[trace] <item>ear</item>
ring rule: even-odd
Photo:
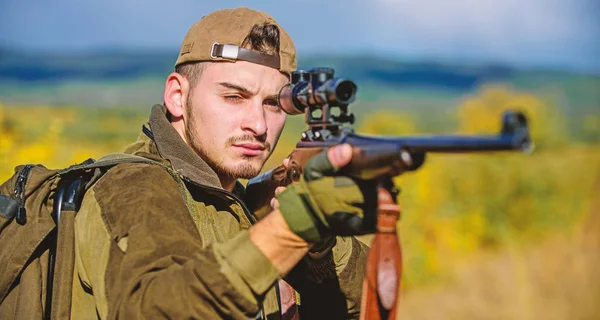
[[[175,72],[173,72],[168,76],[165,84],[164,99],[165,105],[171,115],[175,118],[181,118],[185,113],[185,102],[190,90],[189,84],[188,80],[181,75]]]

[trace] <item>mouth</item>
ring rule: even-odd
[[[265,150],[265,146],[261,144],[257,143],[240,143],[238,144],[234,144],[232,147],[239,152],[245,155],[250,156],[257,156],[261,155],[264,151]]]

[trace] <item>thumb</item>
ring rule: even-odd
[[[348,144],[342,144],[331,148],[326,151],[319,153],[308,162],[304,172],[304,176],[307,181],[318,179],[328,175],[330,176],[335,174],[340,168],[348,164],[352,157],[352,147]]]
[[[342,144],[333,147],[328,150],[327,154],[328,158],[333,166],[339,169],[340,168],[350,163],[352,156],[352,147],[348,144]]]

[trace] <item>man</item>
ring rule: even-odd
[[[297,318],[299,310],[302,319],[328,318],[354,318],[358,316],[366,247],[352,237],[332,237],[336,232],[323,227],[333,212],[361,215],[363,211],[355,208],[356,192],[348,199],[344,198],[348,192],[322,187],[323,182],[330,183],[327,176],[350,161],[351,151],[349,146],[333,148],[317,157],[306,171],[315,174],[317,183],[305,181],[280,193],[273,212],[257,222],[240,199],[244,191],[237,179],[256,176],[276,145],[287,117],[278,104],[278,92],[289,80],[289,73],[296,68],[295,48],[288,34],[267,14],[245,8],[213,12],[192,26],[185,38],[173,73],[166,80],[163,105],[154,106],[150,118],[138,140],[127,148],[126,152],[154,160],[172,169],[168,171],[157,165],[125,163],[110,169],[87,191],[75,222],[76,254],[71,318],[77,319],[194,318],[198,319]],[[325,205],[322,199],[340,198],[342,209]],[[301,233],[297,216],[304,220]],[[310,204],[299,201],[301,194]]]

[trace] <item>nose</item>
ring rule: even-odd
[[[267,131],[267,127],[265,111],[262,104],[262,101],[253,101],[248,106],[246,110],[246,114],[243,118],[242,125],[242,129],[246,132],[250,133],[255,136],[258,137],[266,136]]]

